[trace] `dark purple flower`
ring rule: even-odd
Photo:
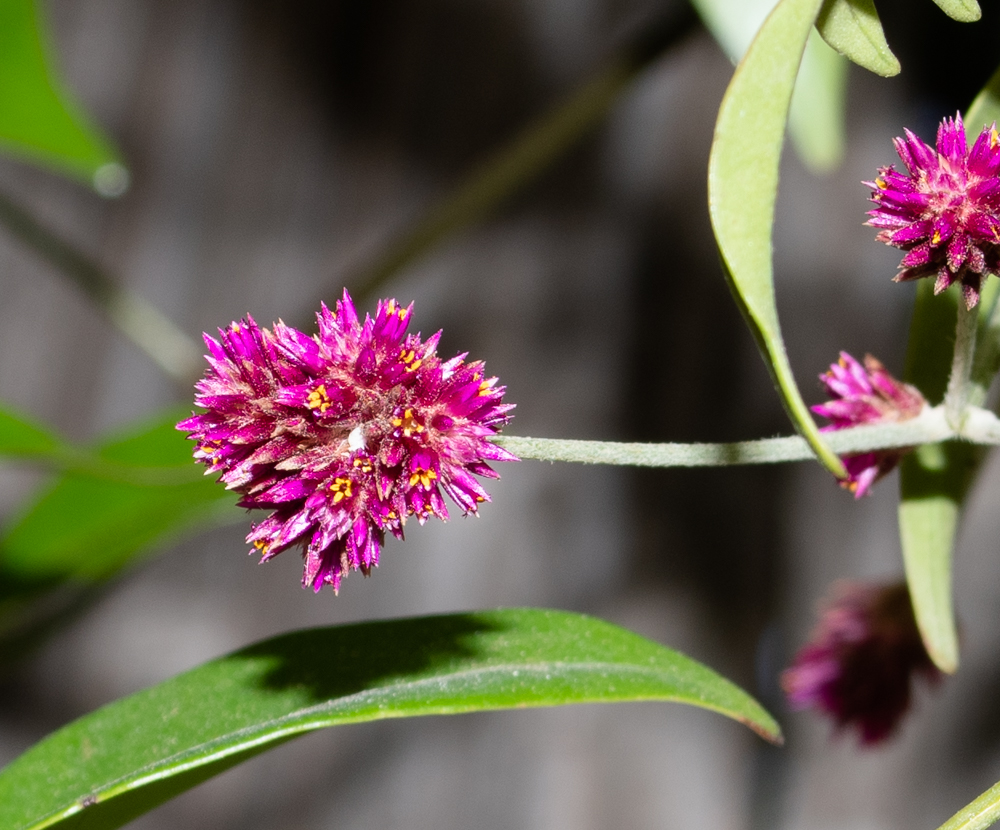
[[[964,299],[969,310],[978,303],[982,277],[1000,269],[1000,140],[995,126],[984,128],[970,151],[960,114],[953,119],[945,119],[938,128],[936,151],[907,129],[905,138],[894,139],[896,150],[907,172],[897,172],[892,165],[880,169],[876,181],[863,183],[874,190],[871,199],[877,207],[869,212],[869,225],[879,229],[878,240],[906,251],[895,280],[904,281],[930,276],[935,276],[935,293],[940,293],[956,281],[961,282]]]
[[[444,362],[435,354],[440,332],[425,340],[406,332],[413,306],[402,308],[393,300],[380,301],[374,317],[360,322],[347,290],[332,313],[324,304],[318,318],[319,333],[312,338],[280,322],[268,331],[249,318],[220,332],[220,342],[206,335],[210,368],[196,387],[196,403],[207,410],[177,424],[198,443],[193,454],[233,490],[242,494],[241,507],[269,509],[271,514],[252,528],[247,540],[267,560],[293,545],[302,549],[305,562],[303,585],[318,591],[327,583],[336,590],[350,569],[367,573],[377,565],[386,530],[401,539],[406,519],[448,518],[442,490],[468,515],[490,498],[475,477],[498,478],[487,462],[518,459],[489,440],[509,419],[513,405],[501,403],[505,389],[485,374],[482,362],[466,363],[464,353]]]
[[[908,420],[919,415],[925,404],[922,394],[914,387],[896,380],[879,361],[870,355],[865,356],[863,366],[846,352],[841,352],[839,361],[820,377],[832,399],[826,403],[811,407],[812,411],[832,421],[820,431],[833,431],[866,424]],[[849,476],[840,483],[858,498],[870,492],[873,483],[890,472],[910,449],[902,448],[847,455],[842,459]]]
[[[890,737],[909,707],[911,698],[911,676],[922,676],[930,682],[941,677],[924,648],[915,622],[908,590],[903,583],[887,586],[844,582],[836,584],[809,642],[797,654],[791,667],[782,674],[781,683],[792,709],[816,708],[830,716],[838,729],[856,728],[861,745],[874,745]]]

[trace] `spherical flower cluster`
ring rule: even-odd
[[[879,229],[878,240],[905,251],[896,282],[935,276],[935,293],[942,292],[955,282],[961,282],[965,302],[969,310],[978,303],[982,277],[989,273],[997,273],[1000,263],[1000,142],[995,126],[984,129],[969,151],[961,116],[954,119],[945,119],[938,128],[936,149],[929,146],[907,129],[905,138],[894,139],[896,150],[907,172],[897,172],[892,165],[880,169],[876,181],[863,183],[874,190],[871,199],[877,207],[869,212],[869,225]]]
[[[870,355],[865,356],[863,366],[847,352],[841,352],[839,361],[819,377],[833,400],[811,407],[812,411],[832,421],[820,431],[833,431],[865,424],[907,420],[919,415],[925,404],[925,399],[915,387],[896,380],[879,361]],[[847,455],[842,459],[848,474],[841,484],[859,498],[869,493],[873,483],[893,470],[909,448],[883,450]]]
[[[838,729],[855,728],[862,745],[874,745],[891,736],[911,703],[911,677],[920,676],[931,682],[941,677],[925,650],[915,622],[908,590],[904,584],[882,586],[857,583],[838,583],[808,644],[797,653],[791,667],[783,673],[781,681],[792,709],[815,708],[832,717]]]
[[[435,354],[440,332],[425,340],[406,332],[412,311],[391,300],[380,301],[374,317],[360,322],[347,290],[332,312],[324,305],[318,316],[318,335],[311,337],[280,322],[268,331],[249,317],[220,332],[220,341],[205,335],[210,367],[196,387],[196,404],[207,410],[177,424],[196,442],[194,456],[241,496],[240,506],[273,511],[252,529],[246,540],[267,560],[290,547],[301,547],[304,558],[303,585],[318,591],[327,583],[336,591],[350,569],[367,573],[377,564],[386,531],[401,539],[406,519],[448,518],[442,490],[468,515],[490,498],[475,477],[498,478],[487,462],[518,459],[489,440],[510,418],[511,404],[502,404],[505,388],[485,374],[482,362],[466,362],[464,353],[444,362]]]

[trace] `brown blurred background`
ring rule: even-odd
[[[816,718],[784,711],[776,678],[812,625],[812,609],[834,578],[899,578],[894,478],[857,504],[815,464],[699,471],[639,471],[528,462],[505,467],[481,518],[415,528],[405,544],[390,541],[373,578],[350,577],[338,597],[302,591],[294,552],[260,568],[245,553],[246,524],[219,529],[162,552],[128,573],[99,604],[0,684],[0,763],[75,716],[239,646],[292,628],[374,618],[498,606],[550,606],[597,614],[683,650],[749,689],[780,717],[788,733],[784,750],[771,749],[735,723],[685,707],[647,704],[499,713],[340,727],[295,741],[211,781],[133,824],[142,829],[456,828],[932,828],[1000,777],[998,560],[1000,468],[989,464],[972,501],[957,557],[957,603],[963,623],[963,668],[932,694],[921,694],[897,741],[864,753]],[[683,11],[683,3],[662,0],[50,0],[59,63],[80,99],[125,150],[133,188],[115,202],[13,161],[0,160],[0,185],[197,336],[245,315],[305,324],[321,296],[331,303],[388,241],[481,161],[643,35]],[[705,30],[694,24],[637,77],[597,129],[487,220],[455,236],[395,275],[378,293],[416,302],[415,326],[427,334],[443,327],[442,355],[467,350],[501,377],[518,408],[511,434],[618,440],[737,440],[790,432],[769,378],[723,282],[707,219],[705,173],[714,116],[732,68]],[[822,397],[814,377],[843,350],[872,353],[900,373],[912,288],[890,283],[898,258],[863,228],[867,178],[893,158],[890,139],[908,125],[929,139],[939,119],[966,105],[996,66],[998,9],[986,1],[981,24],[954,25],[927,0],[878,3],[904,75],[889,81],[850,71],[847,160],[835,174],[817,178],[789,152],[783,168],[775,249],[779,304],[793,364],[809,403]],[[182,397],[146,356],[109,327],[71,284],[0,230],[0,397],[81,440]],[[0,507],[8,517],[38,475],[8,468],[0,472]]]

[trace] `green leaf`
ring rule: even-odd
[[[34,0],[6,0],[0,4],[0,146],[9,154],[27,159],[89,182],[106,195],[118,195],[127,184],[127,173],[110,141],[91,123],[61,83],[50,62],[51,43]]]
[[[930,656],[942,671],[955,672],[959,661],[958,639],[952,597],[952,559],[959,518],[967,494],[984,453],[982,449],[958,441],[924,446],[905,458],[901,466],[899,518],[901,546],[917,623]],[[921,390],[930,403],[936,404],[943,400],[950,372],[957,306],[957,293],[951,290],[935,297],[932,280],[919,281],[911,325],[905,378]],[[979,317],[980,341],[972,373],[976,397],[970,403],[982,405],[991,375],[996,373],[999,329],[992,323],[992,314]],[[1000,113],[1000,69],[971,105],[964,119],[969,126],[967,137],[974,142],[981,124],[990,124]],[[981,306],[988,310],[996,306],[997,290],[995,278],[985,281]]]
[[[1000,782],[974,801],[962,809],[941,826],[938,830],[984,830],[1000,820]]]
[[[982,128],[1000,120],[1000,69],[999,67],[971,104],[964,118],[966,128],[973,140]]]
[[[17,457],[46,457],[59,453],[64,446],[61,440],[43,427],[32,422],[26,417],[0,404],[0,456]]]
[[[801,159],[810,169],[819,174],[827,173],[837,167],[842,159],[844,148],[844,118],[846,98],[846,67],[842,58],[838,57],[816,36],[811,35],[804,54],[796,82],[789,115],[789,130],[793,144]],[[742,58],[758,30],[775,4],[775,0],[692,0],[705,25],[730,59],[736,63]]]
[[[846,104],[847,62],[824,42],[814,29],[810,34],[795,86],[789,113],[788,128],[796,149],[802,160],[814,173],[823,174],[834,170],[842,161],[845,143],[844,115]]]
[[[231,508],[235,496],[199,472],[191,457],[191,444],[173,426],[186,412],[175,409],[126,433],[102,442],[95,451],[98,459],[108,463],[106,470],[81,468],[66,471],[6,532],[0,542],[0,570],[9,577],[28,582],[70,577],[84,581],[102,579],[115,572],[144,550],[192,526],[218,520],[222,516],[238,516]]]
[[[899,73],[901,68],[898,60],[888,46],[873,0],[825,0],[817,21],[817,27],[824,40],[834,49],[854,62],[883,77],[890,77]]]
[[[975,470],[979,450],[971,445],[955,442],[923,445],[902,461],[900,478],[901,498],[899,509],[900,535],[906,574],[918,626],[929,654],[942,671],[954,672],[958,665],[958,644],[952,600],[952,553],[961,506]],[[911,325],[905,379],[919,388],[930,403],[936,405],[943,399],[950,371],[957,305],[957,293],[953,291],[934,296],[932,280],[921,280],[917,287],[917,295]]]
[[[537,609],[509,609],[444,616],[375,622],[294,632],[251,646],[107,706],[59,730],[0,772],[0,827],[25,830],[57,826],[63,828],[115,828],[215,774],[299,734],[325,727],[380,719],[591,702],[676,701],[710,709],[742,722],[769,740],[780,741],[780,728],[761,706],[733,684],[689,658],[604,621],[566,612]]]
[[[948,16],[959,22],[977,22],[981,17],[981,11],[979,6],[977,0],[933,0]]]
[[[795,383],[780,331],[774,294],[771,240],[781,150],[786,118],[798,67],[822,0],[782,0],[768,17],[734,75],[720,107],[709,164],[709,205],[713,227],[733,293],[762,351],[790,417],[822,461],[839,478],[846,474],[840,461],[824,443]]]

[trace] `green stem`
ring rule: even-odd
[[[1000,817],[1000,782],[991,788],[978,798],[958,812],[940,827],[939,830],[983,830],[996,822]]]
[[[956,432],[960,433],[969,403],[971,387],[971,380],[975,348],[978,307],[968,308],[965,302],[960,298],[957,311],[955,344],[951,372],[944,401],[945,413],[949,424]]]
[[[522,458],[535,460],[651,467],[690,467],[777,463],[813,460],[816,454],[803,437],[792,436],[731,443],[663,444],[609,442],[501,436],[494,442]],[[947,423],[943,407],[928,408],[916,418],[901,422],[862,426],[823,434],[829,446],[837,454],[849,454],[884,449],[913,447],[923,444],[958,439],[981,445],[1000,445],[1000,419],[987,410],[970,407],[961,433],[954,431]]]

